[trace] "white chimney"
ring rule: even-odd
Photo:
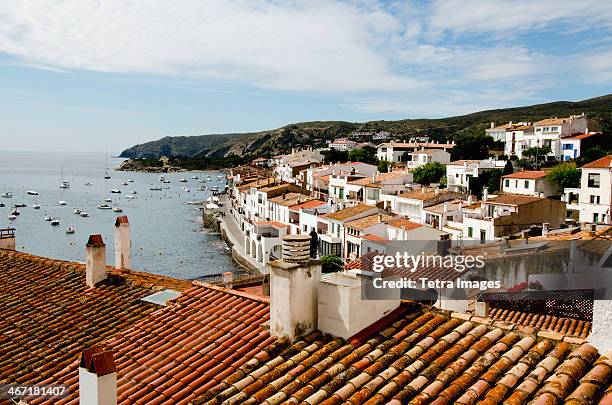
[[[483,192],[483,201],[487,201],[488,199],[488,188],[486,187],[484,187]]]
[[[383,222],[383,216],[382,214],[378,214],[377,219],[377,223],[379,223],[379,224]]]
[[[15,228],[5,228],[0,230],[0,249],[15,250]]]
[[[490,125],[490,127],[491,129],[495,127],[495,122],[491,122]]]
[[[338,273],[332,273],[330,277],[320,282],[319,287],[318,314],[318,328],[321,332],[345,339],[349,338],[371,325],[390,313],[400,305],[399,289],[384,292],[387,299],[362,299],[362,278],[354,274]]]
[[[542,235],[547,235],[549,232],[549,228],[550,224],[548,223],[543,223],[542,228]]]
[[[95,348],[86,349],[82,352],[79,370],[79,405],[117,405],[117,374],[112,352],[105,351],[100,347],[93,347]]]
[[[277,260],[270,263],[270,333],[276,337],[286,336],[293,341],[317,329],[318,284],[321,277],[321,263],[310,259],[310,235],[287,235],[282,238],[282,260]]]
[[[86,283],[89,288],[94,288],[97,283],[106,279],[107,278],[106,267],[106,247],[100,234],[96,235],[90,235],[90,236],[86,245]]]
[[[116,218],[115,227],[115,268],[122,269],[131,269],[131,246],[130,227],[128,217],[124,215]]]
[[[233,283],[233,272],[229,271],[227,272],[223,272],[222,275],[222,279],[223,285],[226,289],[227,288],[231,289],[233,286],[232,281]]]
[[[469,195],[467,199],[467,205],[469,206],[473,204],[473,196],[471,195]]]

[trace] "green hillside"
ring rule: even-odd
[[[347,135],[356,130],[386,130],[401,138],[419,135],[428,135],[433,139],[442,141],[451,140],[466,132],[482,131],[490,126],[490,122],[494,122],[498,125],[510,121],[535,121],[546,118],[568,116],[574,114],[586,113],[592,122],[594,130],[601,130],[608,134],[612,132],[612,94],[576,102],[561,101],[522,107],[482,111],[460,116],[437,119],[411,119],[392,121],[373,121],[362,123],[354,123],[339,121],[317,121],[291,124],[277,129],[253,133],[200,135],[196,136],[165,137],[161,139],[134,146],[122,152],[121,157],[134,158],[168,156],[173,157],[218,158],[236,155],[268,156],[289,151],[291,147],[324,145],[325,141]]]

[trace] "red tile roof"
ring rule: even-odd
[[[582,168],[611,168],[612,166],[612,155],[609,155],[594,161],[582,166]]]
[[[486,204],[512,205],[516,206],[529,204],[540,201],[545,199],[539,197],[522,195],[514,194],[504,194],[493,198],[489,198],[489,199],[483,202]]]
[[[492,308],[489,314],[490,318],[516,324],[535,327],[539,329],[562,333],[571,336],[586,338],[589,334],[591,330],[591,322],[587,321],[541,314],[531,313],[499,308]]]
[[[117,405],[165,403],[172,404],[186,403],[207,392],[257,355],[258,359],[265,361],[270,359],[260,352],[277,340],[263,326],[269,319],[269,298],[197,282],[192,287],[170,302],[168,306],[160,308],[129,329],[125,330],[104,343],[104,350],[113,352],[117,371]],[[77,362],[53,376],[55,382],[70,384],[70,395],[61,402],[69,404],[78,404],[78,391]]]
[[[326,204],[326,202],[318,200],[311,200],[304,203],[298,204],[291,207],[290,206],[290,210],[297,211],[301,210],[299,209],[303,209],[314,208]]]
[[[75,361],[83,349],[94,346],[135,324],[157,309],[155,305],[140,300],[160,289],[169,287],[181,291],[189,287],[190,282],[130,271],[118,271],[108,268],[110,278],[89,289],[85,283],[85,266],[81,264],[49,259],[13,251],[0,250],[0,382],[39,384]],[[95,237],[92,243],[100,242]]]
[[[562,142],[566,140],[580,140],[585,139],[591,137],[595,135],[599,135],[602,133],[598,132],[588,132],[590,133],[585,133],[575,134],[569,137],[562,138],[561,140]]]
[[[407,219],[403,218],[398,218],[394,220],[389,222],[388,221],[388,225],[392,227],[402,229],[400,228],[411,229],[416,229],[421,227],[422,225],[411,221]]]
[[[277,228],[282,228],[289,227],[289,225],[276,221],[258,221],[260,222],[255,222],[255,225],[260,226],[271,226]]]
[[[364,239],[383,244],[387,244],[391,242],[390,240],[384,238],[377,235],[371,234],[367,234],[360,237],[363,239]]]
[[[372,328],[367,328],[348,342],[315,332],[292,344],[282,342],[264,350],[257,356],[198,399],[195,404],[247,403],[351,404],[501,404],[525,404],[532,400],[534,404],[595,404],[604,393],[612,375],[611,359],[599,356],[596,349],[587,343],[576,347],[558,340],[526,334],[479,322],[477,317],[469,317],[465,320],[426,306],[414,306],[393,313],[393,318]]]
[[[537,179],[545,177],[549,174],[545,171],[521,171],[523,172],[518,172],[502,176],[504,178],[529,179]]]

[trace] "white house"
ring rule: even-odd
[[[563,138],[560,139],[561,145],[561,156],[560,160],[567,161],[575,159],[581,156],[583,150],[600,136],[603,134],[596,132],[588,132],[586,133],[582,133]]]
[[[358,143],[354,141],[347,138],[339,138],[329,143],[329,148],[332,149],[340,151],[350,151],[357,148],[358,147]]]
[[[424,148],[429,149],[438,149],[446,151],[452,149],[455,145],[454,143],[448,144],[449,143],[426,142],[410,142],[406,143],[402,142],[390,142],[378,145],[377,150],[377,158],[380,160],[385,160],[389,162],[400,162],[404,161],[404,154],[417,151]]]
[[[320,235],[320,255],[327,255],[331,254],[343,257],[347,257],[346,252],[343,248],[345,240],[345,232],[344,223],[378,213],[379,209],[374,206],[359,204],[358,205],[325,214],[321,218],[326,220],[328,225],[326,233]]]
[[[612,154],[602,158],[581,167],[581,184],[578,203],[579,209],[579,220],[582,222],[606,224],[612,224],[611,216],[612,206]]]
[[[490,128],[489,128],[485,130],[486,134],[490,136],[496,141],[505,141],[506,131],[508,128],[508,124],[501,125],[496,127],[494,122],[491,122]]]
[[[559,195],[560,191],[556,185],[550,182],[547,178],[548,172],[544,171],[524,171],[502,176],[501,190],[504,193],[528,195],[539,197],[553,197]]]
[[[534,131],[531,122],[522,122],[514,124],[510,121],[506,130],[504,145],[504,154],[508,156],[517,156],[518,158],[522,158],[522,152],[528,148],[525,139],[533,136]]]
[[[406,166],[410,169],[414,169],[423,165],[430,163],[436,162],[444,164],[450,163],[450,153],[449,153],[442,149],[423,149],[412,152],[410,152],[406,160]]]
[[[528,147],[541,146],[545,146],[550,147],[552,151],[550,156],[561,160],[562,153],[561,138],[569,137],[575,134],[588,133],[588,123],[585,114],[580,115],[574,115],[564,118],[552,118],[534,122],[533,126],[534,130],[532,137],[528,137]]]
[[[473,177],[478,179],[479,175],[487,171],[503,168],[506,162],[491,159],[479,160],[464,160],[452,161],[446,165],[447,188],[451,191],[464,192],[470,189],[470,181]]]

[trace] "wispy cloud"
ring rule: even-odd
[[[584,59],[584,64],[567,63],[542,49],[534,49],[519,37],[524,33],[553,32],[558,36],[591,29],[610,31],[612,27],[612,4],[606,1],[488,0],[484,1],[446,0],[424,4],[416,1],[388,2],[373,0],[209,0],[177,0],[170,2],[160,0],[108,1],[84,0],[5,0],[0,5],[0,52],[12,56],[29,67],[63,71],[82,70],[147,76],[171,81],[180,78],[173,86],[184,86],[184,79],[205,91],[252,91],[257,88],[269,91],[322,93],[343,100],[343,107],[365,112],[413,114],[453,114],[496,105],[534,99],[540,89],[554,86],[560,71],[573,69],[574,78],[587,77],[602,81],[611,78],[610,49],[597,53],[582,49],[568,49],[573,59]]]

